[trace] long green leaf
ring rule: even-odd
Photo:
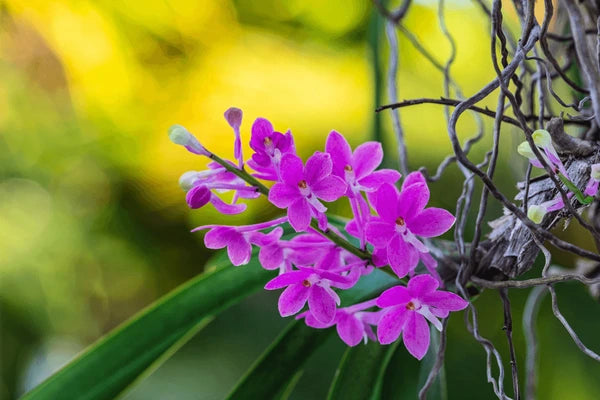
[[[260,357],[236,386],[227,398],[232,400],[251,399],[269,399],[276,398],[289,386],[289,382],[303,366],[308,359],[326,339],[333,332],[333,328],[322,330],[315,329],[305,326],[303,321],[295,321],[282,333]],[[356,286],[350,290],[341,293],[343,306],[377,295],[383,289],[395,284],[398,280],[379,270],[375,270],[371,275],[362,278]]]
[[[97,342],[64,368],[24,396],[23,400],[105,400],[114,399],[133,383],[191,338],[193,334],[215,315],[261,288],[274,273],[261,268],[254,259],[249,265],[242,267],[229,266],[218,268],[213,272],[204,274],[183,285],[142,311],[127,322]]]
[[[430,328],[431,336],[431,340],[429,348],[425,356],[422,361],[419,376],[418,390],[421,390],[425,383],[436,361],[440,343],[440,332],[432,325]],[[443,364],[438,375],[429,388],[427,392],[427,399],[432,400],[447,400],[447,392],[445,372]]]
[[[380,398],[381,394],[382,383],[386,368],[399,342],[397,342],[389,346],[383,346],[376,342],[370,342],[365,345],[360,345],[347,349],[338,368],[328,395],[328,400],[376,400]]]

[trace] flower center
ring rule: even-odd
[[[302,283],[303,286],[308,288],[312,286],[311,285],[310,281],[305,279]]]
[[[270,137],[266,137],[264,140],[264,144],[265,146],[269,146],[273,143],[271,138]]]
[[[349,165],[345,165],[344,170],[347,172],[352,172],[353,170],[352,166],[348,164]]]
[[[298,182],[298,187],[301,189],[306,189],[307,187],[307,182],[304,180],[302,180]]]
[[[415,304],[411,301],[406,304],[406,309],[409,310],[415,310],[416,307]]]
[[[405,224],[405,219],[404,221],[403,217],[398,217],[395,222],[398,226],[404,226]]]

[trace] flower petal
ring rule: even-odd
[[[303,168],[303,164],[301,159],[296,155],[291,153],[287,153],[282,156],[280,163],[280,167],[281,175],[283,181],[291,186],[297,186],[298,182],[304,179]]]
[[[399,306],[388,309],[390,311],[385,312],[382,316],[377,327],[377,335],[378,339],[381,344],[390,344],[397,340],[401,332],[405,325],[409,313],[404,306]]]
[[[238,214],[246,210],[246,204],[242,203],[236,204],[230,204],[226,203],[217,196],[211,193],[211,200],[210,200],[212,204],[220,213],[230,215],[234,214]]]
[[[406,305],[412,298],[407,288],[403,286],[396,286],[391,288],[384,291],[378,298],[376,303],[378,307],[382,308],[401,305],[402,306]]]
[[[311,271],[292,271],[280,275],[274,278],[266,284],[264,288],[267,290],[272,290],[279,289],[283,287],[295,284],[299,284],[306,279],[311,275]]]
[[[454,293],[449,292],[445,291],[437,291],[422,297],[423,303],[436,308],[443,310],[452,311],[456,311],[461,310],[467,307],[468,302],[461,297]]]
[[[359,179],[373,172],[380,164],[383,158],[383,152],[381,143],[377,142],[367,142],[358,146],[353,153],[352,163],[357,179]]]
[[[252,246],[246,239],[243,235],[239,234],[232,237],[227,246],[227,251],[229,258],[233,265],[237,266],[246,264],[251,260]]]
[[[311,218],[311,213],[309,204],[307,200],[303,198],[301,198],[292,203],[288,208],[288,217],[290,225],[298,232],[302,231],[306,231],[310,224]]]
[[[352,153],[351,148],[345,138],[341,134],[336,131],[331,131],[326,140],[325,151],[330,154],[333,166],[332,171],[336,176],[343,177],[345,176],[344,167],[351,164]]]
[[[283,249],[276,243],[266,246],[260,247],[259,256],[258,256],[260,264],[267,270],[271,270],[279,268],[284,261]]]
[[[301,284],[293,284],[284,290],[279,298],[278,304],[278,308],[281,316],[284,317],[296,314],[303,308],[310,294],[311,290],[303,285]]]
[[[331,156],[327,153],[319,152],[315,152],[306,162],[305,172],[304,176],[308,185],[312,187],[312,185],[316,183],[325,177],[330,175],[332,170],[332,165]]]
[[[236,231],[232,228],[228,227],[216,227],[207,232],[204,238],[204,242],[206,247],[210,249],[218,249],[222,248],[226,246],[237,236],[241,234]]]
[[[196,209],[200,208],[209,202],[211,198],[211,192],[206,186],[202,185],[197,186],[193,187],[187,192],[186,197],[186,201],[188,205],[191,209]]]
[[[429,200],[430,193],[426,184],[420,183],[415,183],[403,189],[399,196],[397,204],[397,213],[406,219],[410,219],[420,213],[425,207]]]
[[[428,324],[423,316],[413,311],[409,313],[410,315],[407,320],[403,332],[403,341],[409,353],[418,359],[421,360],[426,353],[430,343],[430,333]]]
[[[360,343],[364,336],[364,330],[363,323],[359,320],[353,315],[344,313],[341,313],[338,321],[336,327],[337,332],[341,339],[349,346],[355,346]]]
[[[411,278],[408,283],[408,289],[412,296],[415,297],[420,298],[433,292],[438,288],[439,284],[434,278],[427,274],[421,274],[423,275],[418,275]]]
[[[399,215],[396,210],[398,202],[398,198],[397,189],[390,184],[385,184],[381,185],[376,194],[376,198],[377,200],[375,206],[376,209],[381,218],[389,222],[395,223],[396,219]]]
[[[366,238],[368,242],[372,244],[376,248],[382,248],[387,246],[395,234],[396,236],[395,225],[381,220],[374,220],[366,224]]]
[[[251,135],[250,146],[253,150],[258,151],[264,151],[265,146],[264,142],[265,138],[270,136],[273,132],[273,127],[271,123],[267,119],[263,118],[257,118],[254,122],[251,128]]]
[[[398,171],[390,169],[383,169],[374,172],[363,177],[358,180],[359,185],[371,191],[377,190],[382,184],[386,183],[390,184],[394,184],[400,179],[401,175]]]
[[[311,186],[311,191],[319,198],[327,202],[334,201],[340,198],[346,191],[347,186],[345,182],[340,178],[338,176],[330,175],[318,181]]]
[[[414,247],[403,240],[400,235],[396,235],[391,240],[387,247],[388,261],[393,271],[401,278],[405,276],[415,268],[418,263],[419,255]]]
[[[269,190],[268,200],[278,208],[286,208],[296,201],[302,197],[299,189],[297,185],[293,186],[285,183],[277,183]]]
[[[424,177],[421,172],[417,171],[411,173],[409,173],[405,178],[402,185],[402,190],[413,184],[418,183],[426,184],[426,181]]]
[[[334,320],[336,309],[336,302],[327,291],[327,290],[319,285],[315,284],[310,289],[310,294],[308,298],[309,309],[312,315],[319,321],[323,323],[328,323]]]
[[[436,237],[446,232],[451,228],[455,221],[455,217],[448,211],[444,209],[431,207],[423,210],[417,215],[407,221],[407,225],[412,233],[424,237]]]

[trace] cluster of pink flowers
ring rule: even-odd
[[[420,360],[429,348],[430,333],[427,321],[441,331],[440,318],[446,318],[450,312],[464,309],[468,303],[456,294],[437,289],[443,284],[436,271],[437,264],[422,238],[440,236],[451,228],[455,220],[451,213],[441,208],[426,208],[430,195],[425,179],[418,171],[405,176],[400,190],[395,186],[402,176],[396,170],[377,169],[383,158],[382,146],[376,142],[367,142],[352,150],[345,138],[333,130],[327,138],[324,152],[316,152],[304,162],[297,154],[291,132],[281,133],[276,131],[268,120],[259,117],[252,126],[250,144],[253,151],[252,157],[244,163],[240,131],[242,111],[231,107],[224,116],[235,133],[234,162],[224,160],[206,150],[190,132],[178,125],[171,128],[169,134],[172,141],[183,146],[189,151],[212,159],[206,171],[192,171],[184,173],[179,183],[187,191],[186,200],[190,208],[198,208],[210,203],[221,213],[232,214],[243,212],[247,206],[238,199],[251,199],[267,193],[269,202],[286,211],[286,215],[271,221],[245,226],[210,225],[198,227],[194,231],[207,230],[204,240],[207,247],[213,249],[226,248],[232,265],[245,265],[251,260],[253,245],[258,247],[258,260],[265,269],[278,270],[279,274],[265,285],[266,290],[284,289],[279,297],[278,310],[283,317],[294,316],[313,328],[328,328],[335,325],[341,339],[351,347],[370,339],[387,345],[401,337],[409,352]],[[357,304],[342,305],[337,292],[352,288],[362,277],[371,273],[374,269],[388,266],[398,278],[399,285],[386,290],[377,297]],[[349,201],[353,215],[343,233],[327,220],[327,204],[343,197]],[[284,223],[289,223],[296,233],[292,238],[282,239]],[[356,238],[358,252],[348,248],[345,234]],[[228,204],[218,196],[225,191],[233,191],[233,200]],[[347,245],[343,246],[324,234],[335,235]],[[424,274],[416,274],[419,260],[424,264]],[[274,183],[269,190],[258,180]],[[406,286],[399,279],[410,277]],[[248,173],[245,169],[246,164],[255,172]]]

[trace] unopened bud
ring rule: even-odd
[[[552,142],[551,137],[548,131],[541,129],[534,131],[532,135],[532,138],[534,142],[537,146],[544,147],[550,146]]]
[[[525,141],[520,144],[517,148],[518,153],[523,156],[529,159],[536,159],[536,157],[531,148],[528,142]]]
[[[189,132],[185,127],[176,124],[169,128],[168,133],[170,140],[174,143],[180,145],[185,146],[187,150],[193,153],[200,155],[210,156],[210,152],[207,151],[196,138],[196,137]]]
[[[179,184],[182,189],[186,191],[190,190],[193,186],[194,182],[198,179],[199,175],[200,174],[196,171],[188,171],[181,175],[179,179]]]
[[[527,217],[534,222],[534,223],[539,224],[541,223],[546,213],[546,208],[540,205],[530,205],[528,208]]]
[[[242,120],[243,114],[242,110],[238,108],[232,107],[225,111],[224,116],[228,123],[232,128],[236,130],[240,128]]]
[[[596,181],[600,181],[600,163],[596,164],[591,165],[591,178],[595,180]]]

